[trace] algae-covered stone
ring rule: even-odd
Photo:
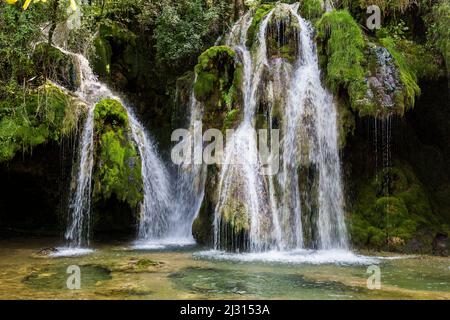
[[[354,209],[350,216],[350,232],[354,243],[358,246],[365,246],[380,249],[386,249],[404,251],[408,249],[408,242],[419,239],[424,244],[420,247],[431,249],[432,238],[423,235],[423,230],[436,228],[439,224],[439,219],[434,215],[428,198],[423,186],[409,166],[400,163],[396,166],[383,169],[360,189]]]
[[[4,100],[0,101],[0,113],[2,116],[0,120],[0,162],[11,160],[19,150],[23,152],[32,151],[33,148],[49,141],[61,142],[62,138],[68,137],[74,133],[78,127],[80,121],[86,114],[86,105],[74,96],[70,94],[49,81],[36,89],[25,92],[23,97],[19,99]]]
[[[324,9],[325,5],[324,1],[320,0],[304,0],[300,3],[300,7],[299,10],[301,14],[302,17],[309,20],[314,20],[321,17],[321,16],[325,11]]]
[[[292,63],[296,62],[298,50],[299,25],[298,20],[292,13],[289,7],[283,6],[278,6],[274,9],[273,13],[268,22],[266,35],[267,51],[268,58],[283,58]]]
[[[407,62],[405,56],[397,50],[392,39],[388,37],[379,39],[380,45],[368,42],[361,29],[347,10],[334,10],[323,15],[317,24],[318,34],[317,33],[319,60],[322,68],[325,72],[325,79],[327,84],[334,93],[342,95],[342,91],[346,91],[351,108],[361,116],[385,117],[394,114],[402,116],[407,109],[413,107],[416,96],[420,93],[415,72]]]
[[[95,126],[95,137],[96,151],[95,156],[94,183],[93,196],[94,202],[105,201],[109,199],[114,195],[119,201],[126,203],[132,208],[136,208],[143,198],[143,186],[141,170],[141,161],[136,147],[130,136],[129,121],[125,108],[117,100],[109,99],[104,99],[95,106],[94,114]]]
[[[210,48],[201,54],[198,59],[198,63],[195,68],[196,76],[196,80],[194,84],[194,91],[196,99],[205,105],[203,120],[207,128],[223,128],[225,119],[227,119],[227,124],[230,125],[231,115],[234,120],[238,114],[232,110],[241,110],[241,98],[240,91],[242,83],[242,65],[236,62],[235,57],[236,53],[230,48],[226,46],[215,46]]]

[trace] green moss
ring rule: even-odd
[[[324,10],[322,7],[322,1],[320,0],[303,0],[301,3],[300,8],[300,12],[302,17],[309,20],[313,20],[321,17],[324,12]]]
[[[380,43],[388,50],[395,60],[396,65],[399,71],[401,80],[404,86],[402,93],[398,97],[397,102],[398,106],[403,106],[403,110],[407,110],[408,108],[412,108],[414,105],[416,95],[420,95],[420,89],[417,83],[417,77],[414,71],[407,62],[405,56],[395,48],[395,41],[391,38],[387,37],[387,38],[380,39]]]
[[[348,107],[346,103],[342,101],[338,101],[337,105],[338,109],[338,123],[339,133],[338,142],[339,148],[345,147],[348,135],[353,135],[355,128],[355,116]]]
[[[239,198],[233,198],[222,208],[220,226],[221,233],[220,234],[220,244],[221,248],[230,251],[243,251],[247,250],[250,225],[250,222],[247,210],[245,205]]]
[[[103,99],[95,106],[94,113],[94,119],[99,123],[103,125],[109,125],[113,127],[122,126],[128,126],[128,117],[126,111],[119,101],[112,99]]]
[[[292,47],[293,46],[286,45],[279,47],[280,57],[285,59],[291,63],[294,63],[296,59],[295,52]]]
[[[66,93],[52,83],[48,82],[37,89],[30,91],[23,91],[17,92],[15,96],[0,102],[0,162],[11,160],[19,151],[26,152],[31,152],[33,148],[41,144],[51,141],[60,142],[61,139],[75,133],[80,118],[85,114],[84,104],[75,98]]]
[[[350,232],[354,243],[358,246],[370,247],[379,249],[404,250],[411,239],[418,239],[431,242],[431,239],[423,239],[421,232],[424,228],[439,229],[439,221],[433,213],[426,192],[410,167],[399,163],[397,166],[383,169],[374,177],[360,188],[354,209],[350,216]]]
[[[248,232],[250,227],[250,223],[248,214],[245,206],[242,202],[236,201],[230,201],[229,205],[224,207],[222,214],[223,223],[226,223],[231,230],[236,234],[243,232]]]
[[[250,49],[251,48],[256,37],[259,27],[260,24],[264,18],[275,6],[274,4],[261,4],[256,10],[253,16],[253,18],[247,32],[247,45]]]
[[[424,51],[415,45],[406,46],[406,41],[400,41],[410,50],[408,55],[406,49],[398,50],[393,40],[389,36],[379,39],[380,44],[386,48],[390,56],[382,61],[378,62],[380,51],[379,46],[374,44],[367,46],[362,30],[347,10],[334,10],[323,15],[317,23],[317,32],[319,59],[322,68],[325,72],[325,79],[327,84],[335,94],[342,94],[344,89],[347,94],[351,108],[361,116],[384,116],[393,113],[403,115],[406,110],[414,105],[415,98],[420,92],[415,71],[411,64],[415,60],[411,57]],[[418,69],[422,74],[435,72],[436,68],[417,63]],[[392,67],[398,71],[398,77],[396,71],[391,71],[391,74],[386,75],[382,67]],[[394,77],[395,82],[385,83],[383,77]]]
[[[240,114],[239,110],[235,109],[234,109],[230,111],[229,111],[226,116],[224,122],[222,131],[233,128],[236,126],[240,119]]]
[[[111,20],[104,20],[99,27],[99,36],[103,39],[112,39],[120,45],[127,43],[134,45],[136,44],[136,40],[137,36],[125,26],[124,26],[118,22]]]
[[[198,59],[198,63],[195,68],[196,76],[196,80],[194,84],[194,93],[197,100],[204,102],[205,110],[203,119],[208,128],[222,128],[227,113],[232,110],[239,108],[240,90],[242,83],[242,67],[239,63],[235,62],[235,52],[230,48],[226,46],[215,46],[210,48],[201,54]]]
[[[96,153],[93,197],[95,202],[110,199],[114,194],[119,201],[126,202],[132,208],[136,208],[139,203],[143,200],[143,186],[141,170],[141,163],[139,155],[134,144],[131,140],[128,125],[128,117],[125,109],[117,100],[109,99],[104,99],[96,105],[94,112],[96,143]]]
[[[358,111],[362,108],[367,107],[364,99],[368,88],[365,79],[365,58],[364,54],[366,46],[362,31],[359,26],[347,10],[334,10],[324,14],[317,24],[317,33],[319,60],[323,70],[325,71],[325,78],[326,82],[333,92],[337,93],[342,88],[347,90],[352,108]]]
[[[198,74],[197,79],[195,83],[194,90],[195,95],[197,100],[203,100],[209,96],[213,91],[214,89],[214,85],[217,80],[217,78],[214,74],[207,72],[202,72]]]
[[[424,19],[426,23],[427,27],[427,35],[428,41],[431,45],[439,50],[444,59],[447,69],[447,76],[449,75],[450,65],[450,28],[448,27],[450,18],[450,3],[445,0],[441,0],[433,6],[430,13]]]
[[[108,77],[110,74],[110,67],[111,63],[112,51],[111,46],[108,41],[98,36],[94,40],[93,44],[94,46],[94,57],[91,59],[92,61],[93,68],[96,74],[103,77]]]
[[[230,58],[234,58],[235,54],[234,50],[227,46],[213,46],[205,51],[200,55],[198,59],[198,63],[195,68],[195,72],[198,74],[202,72],[203,70],[207,70],[214,69],[217,62],[223,60],[227,60]]]

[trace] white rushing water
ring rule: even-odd
[[[92,183],[91,179],[94,160],[94,108],[96,103],[100,100],[111,95],[109,89],[98,81],[91,68],[86,58],[80,54],[75,54],[60,48],[58,49],[72,57],[77,65],[79,74],[80,86],[76,93],[80,99],[85,100],[88,106],[88,111],[80,140],[78,154],[78,164],[76,172],[76,188],[71,194],[69,205],[68,226],[65,233],[65,237],[70,247],[80,247],[89,244],[89,224],[91,208],[91,199]]]
[[[262,263],[296,264],[312,264],[316,265],[323,264],[360,265],[366,265],[377,264],[384,259],[400,259],[404,257],[372,257],[356,254],[348,250],[339,249],[321,250],[299,249],[293,249],[291,250],[272,250],[260,252],[234,253],[214,250],[206,251],[202,251],[194,254],[195,257],[206,259],[224,261],[235,261],[253,263],[257,262]]]
[[[177,197],[174,203],[173,213],[170,218],[172,227],[169,229],[168,236],[174,238],[179,238],[187,240],[191,239],[193,242],[192,229],[192,223],[197,216],[202,204],[204,196],[204,192],[207,168],[204,163],[199,164],[194,161],[189,161],[179,165],[176,180],[175,193]],[[203,111],[201,104],[196,100],[193,89],[190,98],[190,129],[189,127],[190,138],[185,141],[194,144],[194,140],[201,137],[195,137],[195,133],[201,132],[201,122]]]
[[[319,249],[348,248],[346,225],[344,221],[342,184],[338,143],[337,111],[331,93],[321,85],[320,73],[314,39],[314,30],[310,23],[298,15],[297,10],[291,10],[292,14],[298,19],[300,27],[299,45],[301,58],[294,74],[287,107],[295,117],[287,122],[295,124],[300,116],[300,124],[306,127],[309,149],[309,161],[315,165],[319,173],[318,198],[318,216],[317,229],[319,234],[318,239],[318,245]],[[288,127],[285,141],[289,141],[284,148],[284,162],[292,162],[296,155],[291,153],[293,149],[292,141],[297,137],[296,128]],[[296,175],[292,171],[289,176]]]
[[[195,241],[192,234],[192,225],[200,210],[204,196],[207,168],[205,164],[186,159],[187,161],[179,165],[172,185],[173,191],[173,196],[171,200],[171,204],[167,203],[166,208],[170,206],[170,210],[161,211],[166,215],[162,218],[165,222],[165,228],[159,232],[157,237],[142,237],[134,243],[134,248],[144,250],[155,250],[167,248],[175,248],[185,246],[195,245]],[[192,148],[195,139],[201,138],[201,120],[203,112],[201,104],[195,98],[193,90],[192,90],[189,103],[190,105],[189,137],[183,140],[183,143],[190,143]],[[200,136],[196,138],[194,134],[198,132]]]
[[[72,57],[76,63],[79,70],[80,86],[76,94],[88,104],[88,113],[84,124],[79,146],[75,180],[76,186],[71,195],[69,208],[68,225],[65,234],[69,247],[79,247],[89,245],[89,230],[91,206],[92,180],[92,173],[94,162],[94,110],[96,103],[105,98],[116,99],[123,105],[128,115],[131,133],[140,155],[142,168],[142,177],[144,189],[144,199],[141,205],[141,210],[139,220],[139,239],[149,240],[159,238],[167,231],[169,222],[167,218],[171,204],[171,188],[169,176],[165,167],[158,155],[154,144],[144,128],[130,108],[104,84],[99,81],[93,72],[86,58],[82,55],[69,52],[63,49],[58,49]],[[83,252],[78,250],[73,253]]]
[[[256,42],[256,49],[250,50],[247,46],[247,31],[251,23],[253,13],[249,12],[240,19],[232,29],[226,43],[236,51],[239,61],[243,66],[244,117],[225,150],[225,161],[220,173],[219,200],[215,209],[214,226],[215,250],[226,249],[236,236],[232,234],[224,227],[222,216],[227,205],[232,201],[242,201],[249,220],[249,251],[253,253],[303,249],[307,247],[324,250],[341,249],[349,254],[346,226],[344,219],[342,181],[338,145],[338,131],[336,106],[330,93],[321,83],[313,27],[298,14],[298,5],[277,4],[277,6],[265,16],[259,26]],[[283,115],[281,149],[281,171],[275,176],[265,176],[261,174],[261,161],[258,154],[256,137],[254,133],[255,111],[262,97],[264,90],[268,93],[265,100],[273,100],[277,97],[283,97]],[[279,11],[283,11],[281,15],[289,15],[296,21],[298,49],[296,62],[292,64],[280,58],[268,59],[266,41],[268,25],[278,21]],[[302,196],[301,186],[304,180],[298,168],[306,162],[316,180],[314,186],[315,190],[309,190],[308,197]],[[311,208],[317,206],[316,212],[302,212],[302,208]],[[277,24],[277,32],[287,29]],[[240,191],[238,199],[234,199],[237,187]],[[304,239],[304,234],[308,234],[310,239]],[[271,118],[269,128],[273,123]]]
[[[246,14],[240,21],[240,30],[233,28],[233,34],[229,38],[227,44],[233,47],[240,56],[243,67],[243,83],[244,119],[231,138],[227,143],[224,156],[224,165],[221,172],[219,187],[220,197],[215,210],[214,225],[215,230],[214,243],[216,249],[220,249],[220,242],[224,240],[221,232],[227,232],[222,229],[221,216],[225,207],[235,191],[236,184],[240,183],[241,191],[244,198],[243,203],[250,218],[250,232],[249,236],[250,250],[261,251],[267,246],[267,233],[262,230],[262,221],[261,217],[265,215],[267,208],[264,204],[265,185],[258,156],[257,141],[253,121],[257,100],[257,93],[264,68],[267,64],[265,37],[266,27],[271,15],[267,15],[261,23],[261,27],[258,36],[259,45],[253,61],[250,51],[246,48],[247,32],[251,22],[251,14]],[[229,238],[225,238],[225,241],[233,241],[234,235]]]

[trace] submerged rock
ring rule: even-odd
[[[135,258],[128,259],[129,260],[111,267],[112,271],[116,272],[135,273],[155,272],[165,265],[163,262],[155,261],[150,259],[142,258],[143,259]]]
[[[49,248],[44,248],[40,250],[34,254],[33,253],[33,257],[46,257],[54,254],[60,251],[56,248],[52,247],[47,247]]]

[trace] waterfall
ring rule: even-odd
[[[192,234],[192,224],[197,215],[200,210],[204,196],[205,183],[207,172],[207,168],[205,164],[199,164],[194,161],[188,161],[178,166],[178,173],[177,171],[175,190],[177,197],[174,202],[173,214],[170,217],[171,224],[168,233],[168,237],[173,238],[181,242],[194,242]],[[203,110],[201,105],[196,99],[192,88],[190,98],[190,119],[189,132],[190,136],[184,143],[194,143],[195,135],[198,131],[201,135],[200,127]]]
[[[139,238],[147,240],[161,237],[168,229],[169,222],[167,218],[170,210],[172,198],[169,175],[163,163],[159,157],[155,146],[150,137],[131,109],[104,84],[100,82],[94,74],[87,59],[82,55],[69,52],[61,48],[57,48],[63,52],[73,58],[79,68],[80,86],[76,93],[79,98],[87,102],[88,106],[88,113],[84,125],[79,146],[75,180],[76,186],[72,192],[70,198],[68,221],[68,226],[65,233],[65,237],[70,247],[81,247],[89,244],[89,228],[91,205],[92,174],[94,159],[94,110],[96,103],[105,98],[117,99],[124,107],[128,116],[132,137],[138,149],[141,159],[143,184],[144,188],[144,199],[142,203],[139,221]]]
[[[309,161],[316,166],[319,173],[318,194],[318,220],[317,224],[318,236],[318,247],[322,249],[339,248],[347,248],[347,235],[343,210],[343,196],[338,143],[337,111],[331,93],[321,85],[320,73],[314,39],[314,30],[310,23],[298,15],[297,10],[291,10],[292,14],[298,19],[300,27],[299,45],[301,58],[295,71],[287,106],[294,114],[297,107],[297,113],[295,118],[288,121],[296,121],[299,115],[301,119],[300,123],[306,127],[307,136],[310,147],[309,154]],[[297,128],[289,128],[286,133],[287,137],[286,141],[292,141]],[[291,161],[294,155],[290,154],[283,161]],[[290,146],[286,145],[284,152],[288,154]]]
[[[139,223],[139,239],[146,240],[158,239],[168,230],[168,223],[167,216],[168,216],[172,198],[170,177],[162,161],[159,157],[156,149],[150,137],[145,130],[132,111],[126,107],[128,113],[133,139],[137,145],[141,158],[142,174],[142,178],[144,186],[144,199],[141,208]]]
[[[94,160],[94,143],[93,139],[94,133],[94,108],[96,103],[103,98],[110,96],[112,94],[105,85],[99,83],[91,68],[86,58],[82,55],[69,52],[61,48],[58,48],[64,53],[72,57],[77,65],[80,79],[80,86],[76,93],[79,98],[87,102],[88,106],[88,111],[82,133],[78,151],[78,160],[76,174],[76,186],[75,190],[71,192],[69,205],[68,226],[65,233],[65,237],[70,247],[80,247],[89,244],[89,225],[91,206],[91,192],[92,184],[91,179]]]
[[[233,241],[234,234],[228,240],[226,230],[222,229],[221,215],[229,199],[232,195],[236,182],[240,181],[242,188],[241,192],[244,199],[244,206],[250,218],[250,232],[249,236],[250,250],[255,251],[260,251],[267,247],[267,234],[263,231],[262,221],[267,212],[263,194],[267,193],[265,182],[261,173],[261,165],[258,157],[257,142],[254,127],[252,123],[257,101],[257,94],[263,71],[267,64],[265,37],[266,29],[271,13],[263,19],[258,36],[259,45],[253,61],[250,53],[245,44],[247,32],[251,22],[249,13],[241,20],[242,24],[239,36],[233,36],[228,39],[228,45],[232,46],[240,55],[243,66],[243,82],[244,118],[234,134],[227,143],[224,156],[224,165],[220,176],[219,191],[220,197],[215,210],[214,226],[215,230],[214,242],[215,248],[219,249],[222,241]],[[232,32],[238,32],[235,28]],[[222,235],[225,234],[225,240]]]
[[[254,49],[247,48],[247,32],[252,21],[253,12],[249,11],[233,27],[225,43],[234,49],[244,70],[242,88],[244,104],[244,117],[225,148],[224,163],[220,171],[219,198],[214,215],[214,249],[223,249],[236,239],[236,235],[228,231],[223,221],[223,213],[230,202],[242,201],[249,220],[248,237],[248,251],[253,252],[272,250],[311,248],[326,249],[348,249],[347,233],[344,220],[343,197],[338,141],[337,111],[331,94],[321,83],[313,27],[297,13],[298,5],[277,4],[260,22]],[[258,154],[254,123],[255,113],[264,93],[273,106],[275,98],[281,96],[283,115],[281,149],[281,171],[273,176],[261,175],[261,161]],[[296,20],[297,60],[292,64],[280,58],[268,58],[266,38],[268,26],[272,18],[277,22],[277,10],[282,10]],[[300,170],[303,166],[309,170],[314,183],[305,187],[306,174]],[[278,34],[286,29],[277,25]],[[239,199],[234,198],[239,189]],[[269,117],[269,129],[273,120]],[[318,210],[308,210],[314,207]]]

